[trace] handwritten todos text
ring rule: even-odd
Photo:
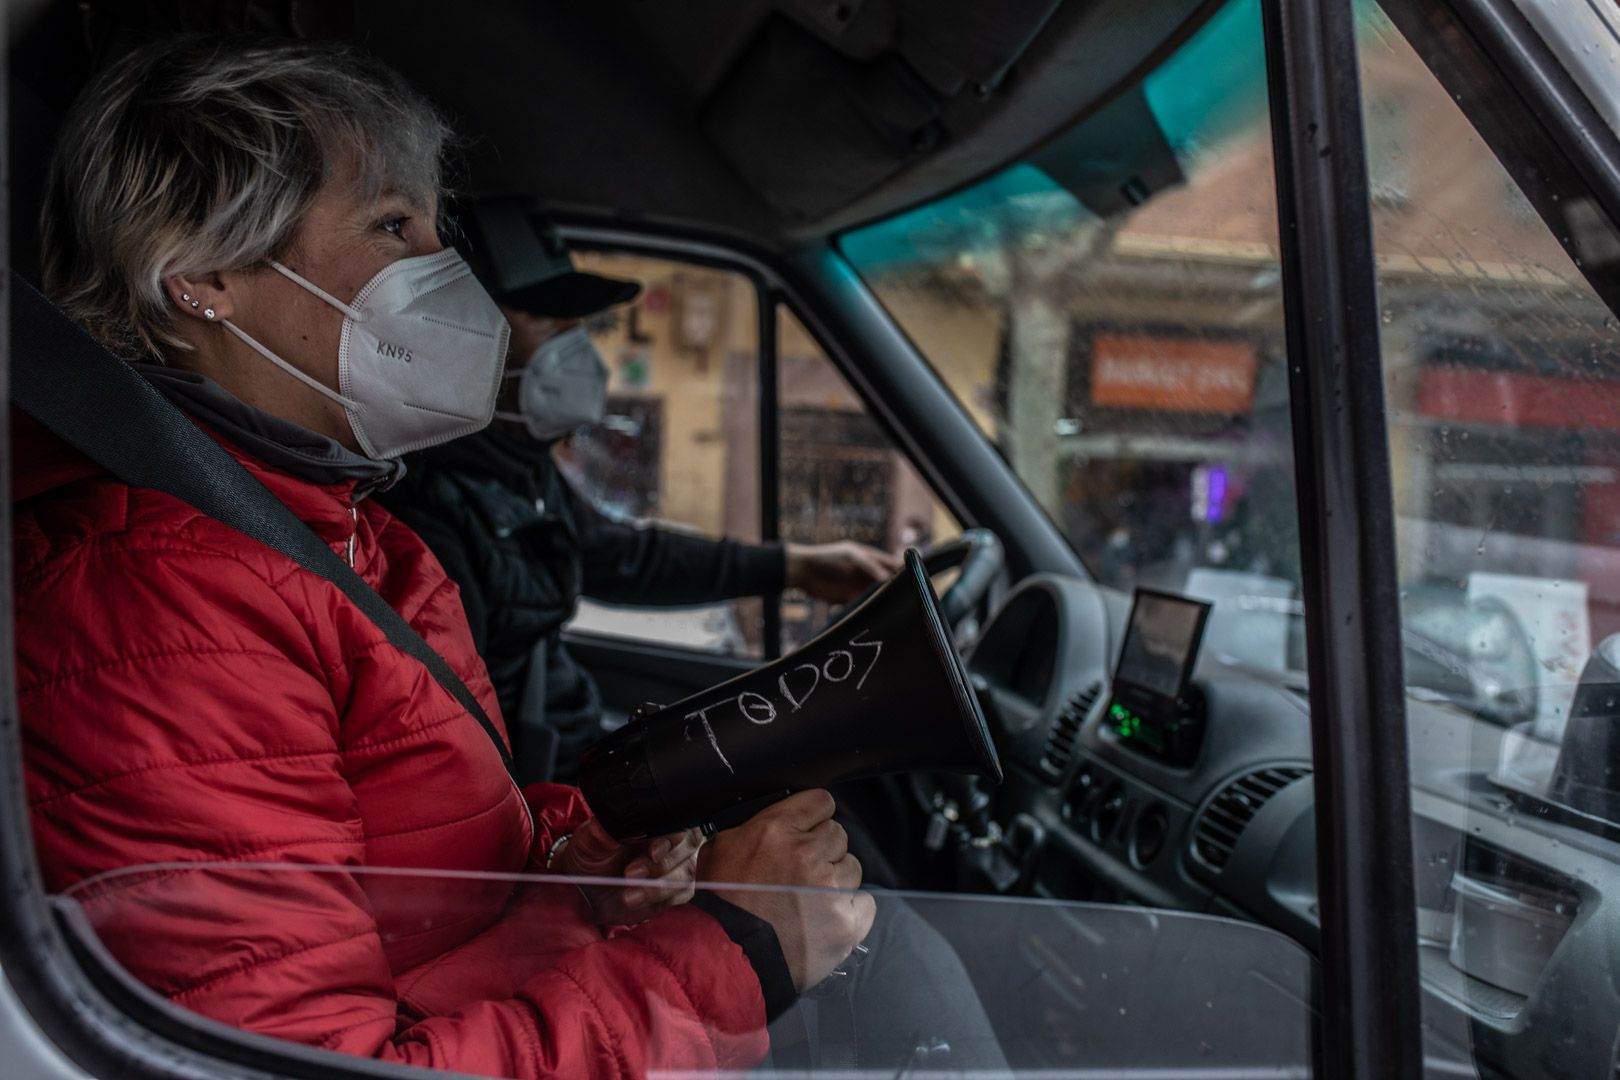
[[[746,690],[687,714],[682,718],[687,721],[698,721],[714,751],[729,771],[735,771],[720,746],[709,717],[723,709],[735,706],[744,718],[757,725],[770,725],[779,715],[796,713],[806,705],[823,683],[844,683],[855,677],[855,689],[861,689],[879,662],[883,646],[882,641],[869,639],[869,630],[864,629],[845,642],[845,647],[832,650],[818,663],[805,661],[782,673],[777,680],[780,702],[754,690]],[[686,738],[692,738],[689,725]]]

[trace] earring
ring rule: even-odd
[[[206,318],[211,320],[215,318],[215,310],[211,307],[209,307],[204,310],[204,314]]]
[[[188,294],[183,292],[182,295],[182,302],[189,302],[193,299]]]
[[[199,306],[199,301],[195,300],[191,300],[190,304],[193,309],[197,309]]]

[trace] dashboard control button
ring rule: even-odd
[[[1168,816],[1162,805],[1154,803],[1138,814],[1131,832],[1130,854],[1133,865],[1140,870],[1151,864],[1164,848],[1169,830]]]
[[[1105,844],[1111,839],[1124,815],[1128,804],[1126,793],[1122,784],[1115,782],[1104,791],[1098,801],[1090,823],[1091,838],[1098,844]]]
[[[1071,787],[1062,807],[1062,815],[1077,829],[1084,831],[1095,808],[1095,804],[1100,794],[1100,783],[1090,764],[1082,764],[1077,770]]]

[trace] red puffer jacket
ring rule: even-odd
[[[57,890],[130,865],[233,861],[240,873],[158,868],[92,882],[80,898],[112,949],[143,981],[187,1008],[254,1031],[365,1056],[494,1076],[642,1076],[650,1069],[749,1068],[765,1051],[765,1002],[750,962],[710,915],[686,906],[632,929],[599,932],[578,890],[560,886],[516,890],[503,881],[251,869],[255,863],[513,872],[538,869],[553,839],[584,820],[588,811],[575,789],[539,784],[519,794],[486,734],[418,662],[397,651],[332,585],[171,497],[123,485],[21,417],[14,432],[18,681],[33,825],[48,887]],[[352,502],[350,487],[317,487],[229,450],[333,547],[445,657],[498,722],[499,709],[452,584],[418,537],[372,501]]]

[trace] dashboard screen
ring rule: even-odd
[[[1176,699],[1182,692],[1196,656],[1209,605],[1192,599],[1145,590],[1137,590],[1115,677],[1115,683],[1124,683],[1169,699]]]

